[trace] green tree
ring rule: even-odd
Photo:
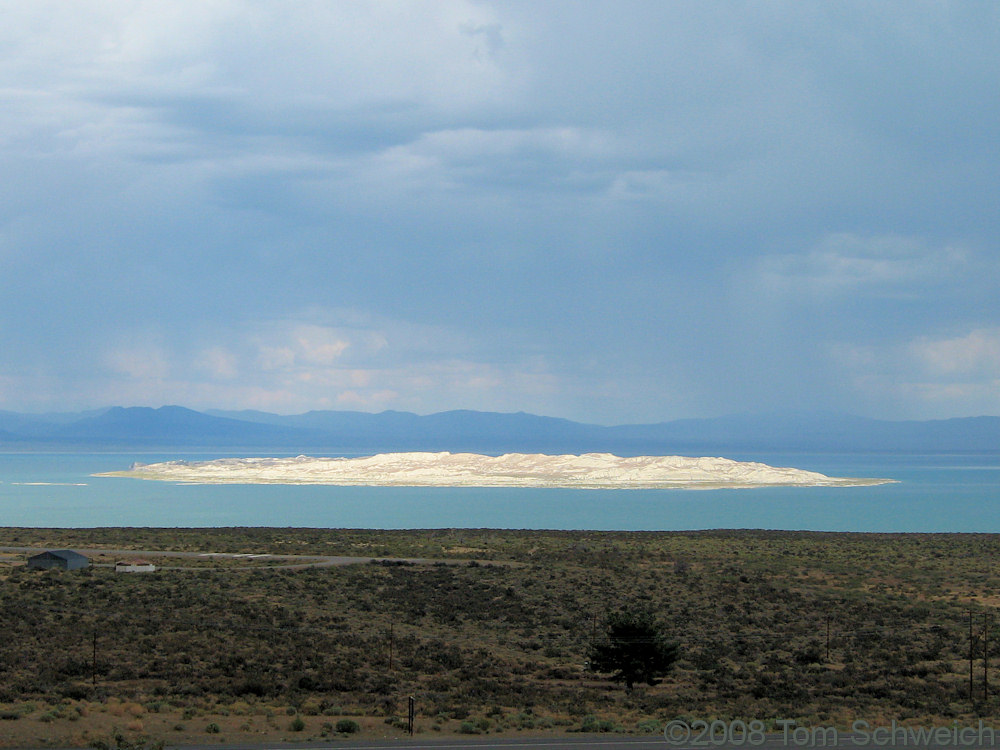
[[[679,656],[679,644],[666,639],[661,627],[650,612],[636,612],[623,609],[608,614],[606,634],[592,643],[588,653],[590,666],[593,671],[611,673],[611,679],[625,684],[626,690],[631,691],[636,683],[657,684],[662,676],[666,674]]]

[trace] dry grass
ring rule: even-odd
[[[977,638],[1000,593],[992,563],[1000,549],[1000,535],[880,535],[771,532],[623,533],[456,530],[409,532],[272,529],[158,530],[9,530],[0,535],[3,544],[310,554],[494,558],[522,565],[371,565],[299,570],[250,569],[235,564],[124,577],[108,569],[38,573],[0,564],[0,670],[0,745],[107,743],[117,729],[126,742],[141,736],[173,743],[331,737],[339,719],[357,720],[364,737],[399,736],[408,695],[416,696],[420,732],[538,732],[600,727],[643,732],[673,717],[790,718],[813,724],[902,721],[948,722],[995,716],[997,701],[967,700],[968,612],[974,610]],[[586,648],[610,606],[651,608],[681,646],[682,659],[662,685],[627,693],[585,669]],[[982,644],[976,640],[976,685],[981,690]]]

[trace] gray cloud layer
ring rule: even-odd
[[[842,409],[876,416],[913,417],[1000,413],[1000,322],[997,243],[1000,11],[994,3],[495,3],[446,0],[402,3],[252,3],[199,1],[164,4],[5,2],[0,38],[0,266],[5,292],[0,302],[0,408],[41,409],[131,403],[303,410],[310,408],[517,409],[612,423],[788,407]]]

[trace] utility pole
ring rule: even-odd
[[[971,703],[973,700],[973,646],[974,642],[973,631],[973,612],[970,608],[969,615],[969,699]]]
[[[413,696],[409,696],[408,701],[408,730],[411,737],[413,736],[414,732],[415,706],[415,699]]]
[[[826,616],[826,663],[829,664],[830,662],[830,636],[831,620],[830,616]]]
[[[990,613],[984,616],[985,621],[983,634],[984,646],[983,658],[984,662],[983,668],[984,670],[984,701],[988,701],[989,697],[988,668],[989,670],[989,631],[992,619]]]

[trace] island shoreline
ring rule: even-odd
[[[621,457],[605,453],[558,455],[509,453],[499,456],[443,452],[439,453],[385,453],[359,458],[228,458],[205,461],[172,461],[149,464],[135,464],[128,470],[93,474],[100,477],[120,477],[188,484],[254,484],[413,487],[624,489],[746,489],[762,487],[846,487],[879,485],[897,481],[883,478],[831,477],[811,471],[715,457],[653,456]]]

